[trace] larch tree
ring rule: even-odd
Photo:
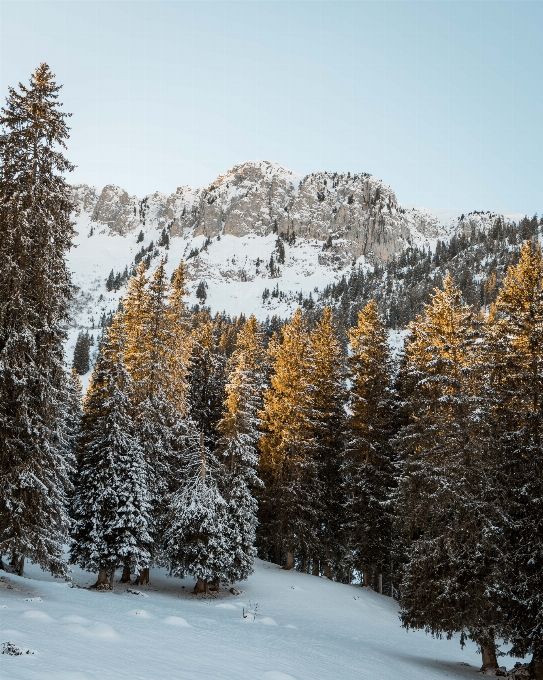
[[[511,655],[518,656],[533,655],[530,666],[531,678],[543,680],[543,541],[541,537],[543,522],[543,260],[540,246],[528,241],[522,247],[518,264],[509,268],[487,327],[484,358],[488,368],[486,390],[492,406],[492,447],[499,452],[498,482],[503,534],[501,542],[500,577],[495,593],[506,613],[506,635],[512,643]]]
[[[314,441],[314,454],[318,467],[318,505],[315,531],[318,547],[313,556],[313,573],[317,574],[322,570],[325,576],[329,578],[333,575],[340,580],[345,580],[347,576],[343,568],[341,557],[341,529],[343,521],[343,510],[341,476],[344,451],[346,383],[344,360],[330,306],[323,310],[322,317],[315,325],[310,334],[311,358],[309,379],[313,396],[310,405],[311,436]]]
[[[264,403],[261,417],[263,434],[260,440],[260,453],[259,474],[265,485],[259,497],[259,543],[263,554],[273,553],[275,561],[280,561],[282,554],[286,553],[286,570],[295,567],[295,552],[313,555],[318,550],[317,525],[319,498],[318,462],[316,457],[311,418],[314,393],[310,378],[311,373],[312,353],[306,321],[299,308],[288,324],[283,327],[280,338],[275,338],[270,344],[269,355],[272,366],[271,384],[264,394]]]
[[[379,314],[375,301],[370,301],[358,315],[358,324],[348,331],[349,346],[348,367],[351,385],[346,433],[346,453],[342,476],[345,513],[343,531],[346,567],[361,572],[365,586],[374,585],[382,593],[382,573],[390,575],[392,536],[392,514],[389,502],[394,480],[394,466],[392,448],[390,443],[393,433],[394,399],[392,362],[384,320]],[[377,576],[377,584],[373,582]]]
[[[219,481],[221,492],[227,504],[228,518],[228,537],[230,556],[227,578],[231,581],[244,580],[252,573],[255,555],[255,536],[257,521],[257,503],[253,493],[262,485],[256,473],[258,462],[258,442],[260,435],[258,414],[262,406],[262,394],[266,378],[264,361],[263,336],[255,317],[251,316],[239,332],[234,352],[229,361],[223,416],[217,426],[220,436],[217,446],[217,457],[224,469]]]
[[[58,101],[60,88],[47,64],[43,63],[33,72],[28,86],[19,83],[19,91],[11,88],[0,117],[0,511],[0,554],[7,554],[22,576],[25,558],[29,558],[56,575],[66,575],[67,567],[63,555],[69,524],[66,508],[72,463],[64,438],[63,417],[65,409],[66,380],[63,351],[71,287],[65,256],[70,247],[73,234],[70,191],[64,175],[74,169],[62,153],[68,136],[67,117]]]
[[[471,308],[463,302],[461,292],[447,274],[442,290],[436,289],[424,314],[410,324],[404,369],[408,375],[409,391],[401,396],[409,406],[410,422],[398,433],[397,442],[402,464],[397,497],[397,525],[405,547],[405,555],[400,586],[401,619],[406,628],[421,628],[437,636],[461,633],[461,643],[468,635],[481,647],[484,671],[497,668],[495,639],[501,630],[501,615],[496,601],[487,596],[494,584],[496,564],[499,559],[492,470],[494,462],[485,427],[485,403],[481,393],[479,352],[480,334]]]

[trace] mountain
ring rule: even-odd
[[[191,303],[204,302],[214,312],[223,310],[232,315],[253,313],[262,320],[271,315],[286,316],[298,305],[359,272],[371,272],[411,251],[426,254],[455,236],[473,237],[520,216],[503,216],[488,212],[465,215],[452,213],[434,214],[426,209],[401,207],[390,187],[368,174],[317,172],[302,177],[277,164],[263,161],[240,163],[204,188],[179,187],[173,195],[156,192],[140,199],[111,184],[100,190],[81,184],[73,187],[77,236],[68,258],[77,292],[73,306],[73,323],[67,348],[69,357],[79,328],[98,328],[117,306],[133,264],[144,258],[151,267],[161,255],[168,258],[167,266],[172,272],[182,257],[186,260],[191,284]],[[106,281],[112,270],[117,277],[113,290],[106,290]]]

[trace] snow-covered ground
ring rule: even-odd
[[[216,596],[192,596],[193,581],[168,578],[164,570],[152,570],[150,587],[142,588],[117,584],[114,593],[84,589],[93,582],[93,575],[76,570],[73,579],[82,588],[73,588],[42,573],[37,567],[30,566],[24,579],[0,571],[0,643],[9,641],[21,648],[32,650],[34,654],[15,656],[0,655],[0,677],[4,680],[383,680],[436,680],[448,678],[475,678],[480,661],[473,643],[461,650],[458,640],[435,640],[421,632],[407,632],[400,627],[397,605],[392,599],[356,586],[348,586],[293,571],[287,572],[270,563],[257,561],[255,574],[237,587],[244,592],[237,596],[225,591]]]

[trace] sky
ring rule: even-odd
[[[116,184],[139,196],[158,190],[171,193],[180,185],[205,186],[234,165],[247,160],[271,160],[301,174],[322,170],[372,174],[392,186],[400,203],[444,210],[489,210],[532,214],[543,211],[543,2],[446,0],[349,2],[278,1],[98,1],[0,0],[0,97],[4,101],[9,86],[25,81],[40,62],[47,61],[63,88],[61,95],[65,110],[73,113],[67,157],[78,166],[69,181],[95,185]]]

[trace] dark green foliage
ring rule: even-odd
[[[62,154],[68,134],[66,119],[69,114],[61,113],[58,98],[59,89],[47,64],[41,64],[32,75],[29,86],[20,85],[20,93],[11,88],[0,118],[0,503],[0,553],[9,554],[15,564],[28,557],[54,573],[66,574],[63,552],[68,525],[65,509],[67,492],[70,488],[71,460],[64,430],[66,383],[63,348],[69,316],[68,303],[72,293],[65,258],[74,233],[70,216],[72,205],[65,175],[74,168]]]
[[[78,335],[75,346],[72,366],[79,375],[85,375],[90,369],[90,339],[88,331],[81,331]]]

